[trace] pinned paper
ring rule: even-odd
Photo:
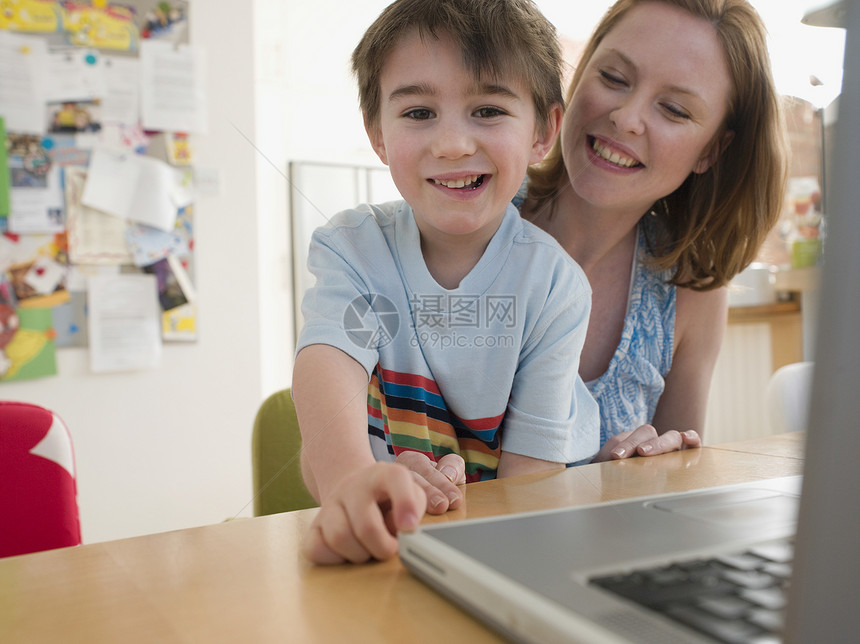
[[[35,291],[38,295],[50,295],[63,285],[67,271],[67,267],[46,256],[40,256],[34,262],[24,276],[24,282]]]
[[[70,301],[53,308],[53,324],[56,335],[54,340],[57,348],[74,347],[87,347],[88,341],[86,306],[86,292],[70,292]]]
[[[190,342],[196,340],[197,336],[197,305],[192,303],[188,303],[164,312],[162,316],[162,338],[166,341]]]
[[[205,58],[201,50],[184,45],[177,48],[170,43],[146,40],[141,45],[142,120],[145,129],[162,131],[194,133],[206,133],[208,126],[207,99],[204,82]]]
[[[0,94],[0,112],[4,117],[7,131],[26,133],[41,133],[44,129],[43,119],[46,89],[47,89],[44,71],[47,67],[48,55],[47,44],[43,38],[31,36],[22,36],[0,30],[0,86],[3,90]]]
[[[107,372],[154,368],[160,364],[162,348],[161,339],[161,313],[158,301],[156,278],[152,275],[138,274],[121,274],[114,276],[100,276],[91,278],[88,282],[88,327],[90,342],[90,365],[93,372]]]
[[[101,98],[106,92],[106,79],[103,58],[100,53],[94,50],[72,49],[53,53],[48,55],[46,99],[53,102],[93,100]]]
[[[134,265],[145,266],[172,255],[184,256],[190,254],[190,232],[183,226],[178,226],[171,232],[164,231],[141,225],[134,225],[127,228],[125,232],[125,239],[132,256]]]
[[[64,228],[62,213],[63,199],[58,170],[52,163],[49,155],[43,145],[41,135],[13,134],[8,137],[9,148],[8,163],[11,181],[10,198],[10,211],[8,219],[8,230],[14,233],[43,233],[62,232]]]
[[[90,100],[76,101],[67,100],[60,102],[49,102],[47,106],[47,128],[51,133],[60,134],[77,134],[98,132],[101,128],[101,107],[99,102]]]
[[[125,231],[129,224],[123,220],[103,212],[86,207],[81,202],[88,171],[82,168],[70,167],[65,170],[64,176],[67,217],[67,227],[70,261],[76,264],[118,265],[131,263],[132,257],[125,240]]]
[[[187,273],[180,260],[173,256],[169,256],[143,268],[144,272],[156,275],[158,285],[159,301],[163,311],[168,311],[186,304],[193,303],[196,297],[194,288]]]
[[[183,176],[165,162],[121,150],[97,148],[93,153],[81,202],[87,206],[127,220],[143,223],[165,231],[173,230],[179,208],[187,205],[187,190],[182,186]]]
[[[105,58],[104,64],[105,84],[105,91],[102,97],[102,122],[109,123],[139,124],[140,116],[139,61],[134,58],[122,58],[115,56]]]

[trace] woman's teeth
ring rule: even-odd
[[[470,176],[446,181],[442,180],[434,179],[434,181],[437,185],[441,185],[451,189],[474,188],[478,187],[483,181],[483,175],[474,175]]]
[[[601,158],[621,167],[632,167],[640,164],[634,159],[622,156],[616,152],[611,151],[608,146],[605,146],[595,139],[592,144],[593,151]]]

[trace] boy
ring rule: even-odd
[[[557,468],[591,456],[598,450],[597,407],[576,373],[590,310],[590,289],[582,271],[549,236],[521,219],[511,203],[530,164],[540,162],[557,135],[561,116],[560,55],[554,29],[529,0],[396,0],[368,29],[352,56],[365,125],[373,149],[387,166],[404,201],[362,206],[339,214],[314,234],[308,262],[317,279],[301,306],[306,320],[298,345],[292,386],[304,443],[302,462],[306,484],[322,505],[305,542],[305,554],[318,564],[388,558],[396,552],[396,531],[414,529],[424,511],[439,514],[461,503],[455,483]]]

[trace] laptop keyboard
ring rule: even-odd
[[[718,641],[733,644],[760,644],[781,642],[785,604],[793,554],[793,544],[788,540],[770,543],[734,554],[680,561],[665,566],[591,578],[590,582],[671,618]]]

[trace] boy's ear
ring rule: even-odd
[[[693,168],[693,172],[697,174],[702,174],[708,171],[717,160],[722,153],[729,145],[733,139],[734,135],[734,130],[727,130],[722,133],[717,141],[714,141],[705,154],[701,157]]]
[[[378,126],[371,125],[366,121],[364,122],[366,132],[372,147],[384,165],[388,165],[387,155],[381,128]]]
[[[563,110],[562,106],[558,104],[554,104],[551,108],[543,128],[539,128],[536,132],[537,136],[533,145],[532,156],[529,163],[534,164],[542,161],[553,145],[560,131],[563,117]]]

